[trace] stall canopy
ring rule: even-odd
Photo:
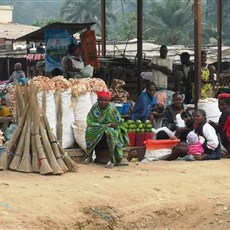
[[[93,22],[87,23],[64,23],[56,22],[48,25],[30,33],[16,39],[19,40],[28,41],[32,41],[37,42],[42,41],[45,39],[45,35],[44,30],[47,29],[65,29],[69,31],[69,33],[74,34],[84,29],[89,30],[91,26],[92,26],[97,23]]]

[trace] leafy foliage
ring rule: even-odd
[[[151,7],[148,14],[145,18],[145,28],[143,33],[145,38],[149,38],[154,39],[156,43],[174,45],[179,44],[192,43],[193,35],[193,26],[192,1],[187,2],[183,0],[166,0],[162,3],[158,2],[152,2]]]
[[[36,26],[43,27],[47,25],[52,23],[59,22],[65,23],[66,21],[64,19],[60,18],[61,19],[55,18],[53,18],[48,20],[42,21],[38,21],[33,23],[32,25]]]
[[[154,40],[155,43],[168,45],[185,44],[193,44],[194,30],[194,18],[192,6],[195,0],[145,0],[143,3],[143,40]],[[96,34],[100,36],[101,22],[101,0],[54,0],[50,1],[38,0],[0,0],[0,4],[8,4],[14,6],[13,15],[13,22],[43,26],[53,22],[75,22],[82,23],[96,21]],[[137,0],[106,0],[106,26],[107,40],[111,41],[133,39],[137,37]],[[202,0],[202,44],[209,43],[210,37],[217,38],[217,0]],[[230,45],[230,0],[224,0],[222,3],[222,25],[223,45]]]
[[[67,21],[70,22],[83,23],[96,22],[96,29],[98,33],[100,32],[101,18],[101,1],[97,0],[77,0],[79,1],[71,0],[66,0],[61,9],[60,15]],[[106,1],[106,14],[108,26],[111,20],[116,20],[116,16],[111,12],[112,1]]]

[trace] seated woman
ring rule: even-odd
[[[157,139],[167,139],[171,138],[175,136],[185,142],[187,134],[190,132],[193,127],[193,122],[190,122],[189,115],[185,110],[186,109],[184,104],[183,103],[183,96],[179,93],[177,92],[173,94],[172,99],[172,104],[166,107],[164,115],[163,114],[162,128],[157,129],[155,130],[156,138]],[[179,126],[177,124],[177,119],[182,120],[181,115],[184,116],[182,121],[183,125]]]
[[[199,137],[203,144],[202,145],[204,150],[204,154],[194,156],[195,160],[219,160],[220,158],[220,153],[221,151],[220,146],[217,135],[214,128],[208,123],[207,123],[205,110],[199,109],[195,111],[194,118],[194,122],[195,132]],[[187,155],[188,151],[188,145],[186,142],[182,142],[177,145],[177,146],[173,148],[171,154],[165,157],[164,160],[169,160],[167,161],[175,160],[179,157],[184,157]]]
[[[218,95],[219,102],[219,109],[222,113],[219,119],[219,121],[217,125],[216,123],[211,121],[209,122],[216,130],[220,135],[220,137],[222,144],[226,149],[227,150],[227,154],[222,156],[230,158],[230,94],[224,93]]]
[[[25,74],[22,70],[22,64],[18,62],[18,64],[17,62],[14,66],[14,70],[8,81],[7,80],[6,84],[15,83],[13,84],[19,83],[24,84],[22,83],[27,83],[28,79],[26,78]]]
[[[87,121],[86,136],[85,134],[86,141],[87,153],[84,160],[84,163],[90,163],[92,160],[92,154],[95,149],[103,142],[108,145],[104,147],[108,149],[109,160],[107,163],[106,167],[112,167],[115,165],[121,165],[125,162],[122,162],[123,154],[123,147],[129,144],[129,139],[127,133],[122,125],[121,117],[119,112],[115,106],[111,102],[110,104],[111,95],[109,92],[103,91],[98,93],[98,101],[92,107],[90,111],[87,116]]]
[[[132,112],[130,116],[131,120],[137,121],[135,120],[140,120],[144,123],[146,120],[150,120],[153,126],[154,124],[154,117],[152,113],[153,111],[153,107],[157,105],[157,101],[156,96],[154,96],[156,91],[156,87],[155,83],[151,82],[150,82],[146,84],[146,91],[142,92],[138,98],[136,102]]]

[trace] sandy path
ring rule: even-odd
[[[230,160],[219,160],[221,161],[198,162],[186,162],[182,161],[168,162],[163,161],[141,164],[132,163],[127,167],[116,167],[112,169],[106,169],[100,165],[80,165],[78,173],[67,173],[61,176],[44,176],[33,174],[26,174],[9,171],[0,172],[0,229],[100,229],[230,229]]]

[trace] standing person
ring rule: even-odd
[[[149,80],[155,83],[158,89],[167,89],[168,85],[168,77],[173,74],[172,73],[173,65],[173,61],[169,58],[167,58],[168,48],[164,45],[163,44],[160,48],[160,56],[155,57],[155,55],[152,59],[151,62],[151,66],[153,69],[152,75],[152,79]]]
[[[227,152],[227,154],[223,156],[226,157],[230,158],[230,94],[224,93],[222,93],[218,95],[219,103],[218,101],[219,107],[219,109],[222,113],[219,119],[219,122],[217,123],[210,121],[209,122],[216,130],[220,135],[220,138],[223,146],[226,148]]]
[[[98,100],[92,107],[90,111],[87,116],[87,125],[85,139],[86,139],[87,153],[83,163],[90,163],[92,160],[92,156],[93,152],[102,141],[108,148],[108,152],[110,159],[105,167],[111,168],[115,165],[121,165],[123,164],[122,160],[123,156],[123,147],[129,144],[129,139],[127,133],[122,125],[121,117],[119,112],[115,106],[110,102],[111,98],[111,93],[103,91],[98,93]]]
[[[180,72],[182,76],[182,77],[179,81],[179,86],[181,90],[181,94],[182,92],[185,96],[184,103],[186,104],[190,104],[192,101],[192,88],[191,86],[194,81],[194,63],[190,61],[190,54],[186,52],[183,52],[180,56],[180,58],[182,66],[181,66],[182,68]]]
[[[27,82],[27,79],[24,72],[22,70],[22,64],[19,62],[14,65],[14,70],[8,81],[7,80],[6,84],[9,84],[13,82],[14,83]]]
[[[157,104],[157,99],[155,95],[156,90],[156,86],[155,83],[151,82],[148,82],[146,85],[146,91],[142,92],[138,98],[136,102],[130,117],[133,121],[140,120],[144,123],[148,118],[151,122],[153,126],[154,124],[154,117],[152,113],[153,111],[154,106],[158,105]]]
[[[197,160],[219,160],[220,158],[221,149],[215,129],[208,123],[207,124],[206,113],[203,109],[199,109],[195,111],[194,118],[194,123],[195,132],[199,137],[199,139],[204,139],[204,141],[202,145],[204,149],[204,153],[201,155],[197,155],[193,157]],[[177,146],[173,148],[171,154],[165,157],[164,160],[166,160],[170,161],[175,160],[179,157],[184,157],[187,155],[188,151],[188,147],[186,142],[182,142],[177,145]]]
[[[214,92],[213,88],[214,84],[214,74],[215,70],[214,66],[210,65],[206,63],[207,59],[207,56],[205,51],[201,51],[201,97],[202,99],[206,98],[210,98],[214,96]],[[193,98],[195,98],[194,91],[194,83],[193,86]]]
[[[66,60],[62,60],[66,74],[66,78],[83,78],[83,76],[80,71],[84,68],[84,63],[82,59],[81,52],[81,43],[75,44],[76,43],[71,43],[73,44],[68,45],[68,53],[69,55],[64,59]]]
[[[171,138],[175,136],[181,139],[181,141],[185,141],[186,139],[187,134],[188,134],[192,127],[189,127],[192,125],[186,125],[184,122],[184,127],[180,127],[177,125],[177,121],[178,117],[180,117],[182,113],[186,113],[185,110],[186,108],[183,102],[183,96],[179,93],[177,92],[173,94],[172,99],[172,104],[166,107],[163,117],[162,126],[163,127],[155,130],[156,138],[157,139],[167,139]],[[187,120],[187,115],[186,118]]]
[[[45,48],[43,47],[43,43],[41,42],[39,42],[36,47],[36,53],[39,54],[44,54],[45,52]]]

